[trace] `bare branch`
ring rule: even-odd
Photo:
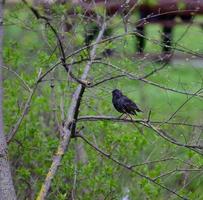
[[[35,83],[34,87],[31,91],[26,102],[20,117],[19,118],[14,126],[12,127],[7,136],[7,140],[6,138],[8,144],[9,144],[17,132],[24,118],[27,114],[30,107],[30,103],[31,103],[33,97],[38,85],[38,83]]]
[[[116,79],[126,76],[122,74],[120,75],[112,76],[108,78],[106,78],[96,83],[88,85],[87,87],[91,88],[99,85],[105,82]]]
[[[112,117],[106,116],[96,116],[92,117],[92,116],[87,117],[89,116],[85,117],[85,120],[94,121],[103,120],[112,121],[123,122],[134,123],[138,123],[143,125],[148,128],[152,129],[154,132],[167,141],[178,146],[179,146],[183,147],[188,148],[202,155],[203,154],[195,149],[203,149],[203,146],[199,145],[193,145],[183,144],[179,142],[164,131],[159,129],[152,125],[152,122],[151,122],[147,120],[142,120],[138,119],[136,120],[128,119],[124,119]],[[82,118],[81,117],[77,119],[80,121],[82,119],[84,120],[84,117]]]
[[[80,116],[78,119],[78,121],[109,121],[125,123],[133,123],[131,122],[136,123],[136,122],[138,123],[142,123],[140,122],[144,123],[149,122],[148,118],[147,120],[143,119],[124,119],[113,116],[95,116],[89,115],[87,116]],[[186,123],[182,122],[166,122],[165,124],[177,126],[186,126],[199,128],[203,128],[203,125],[193,124]],[[159,124],[164,123],[161,121],[150,121],[151,124]]]
[[[61,53],[61,63],[64,68],[65,68],[66,72],[68,72],[72,79],[73,79],[80,84],[84,85],[85,86],[88,84],[84,81],[79,79],[70,71],[68,66],[66,62],[66,57],[62,42],[58,33],[51,23],[50,24],[50,20],[46,17],[40,14],[38,10],[35,8],[29,5],[26,1],[27,0],[22,0],[25,5],[30,9],[37,19],[41,19],[45,20],[46,23],[50,28],[54,34],[57,40],[59,47],[59,49]]]
[[[193,172],[202,172],[203,170],[203,169],[176,169],[169,171],[158,176],[152,179],[155,180],[156,182],[156,180],[166,176],[168,176],[176,172],[184,172],[188,171]]]
[[[199,94],[202,90],[202,88],[201,88],[199,89],[195,92],[195,93],[182,103],[170,117],[165,121],[161,124],[160,123],[159,127],[165,123],[165,122],[169,122],[177,113],[178,112],[191,100],[194,96],[198,95],[198,92]]]
[[[71,136],[73,136],[75,133],[77,118],[79,113],[79,109],[82,97],[85,90],[84,86],[80,84],[75,91],[69,109],[67,118],[64,126],[62,135],[64,135],[59,144],[56,155],[53,158],[52,164],[47,175],[43,184],[37,197],[37,200],[44,200],[46,197],[50,188],[52,179],[53,179],[56,173],[58,168],[60,165],[61,160],[69,144]],[[98,43],[101,39],[103,35],[106,25],[105,23],[104,23],[99,33],[96,41],[96,45],[92,48],[90,55],[91,60],[88,62],[84,70],[81,80],[86,80],[87,76],[92,64],[92,60],[95,58],[97,46]]]
[[[5,66],[0,66],[3,68],[9,71],[15,75],[22,83],[26,90],[29,90],[27,91],[31,92],[31,88],[29,86],[25,81],[26,80],[23,80],[19,74],[10,68]]]
[[[142,77],[138,78],[141,79],[145,79],[160,71],[165,68],[168,64],[166,61],[165,63],[158,68],[156,68],[147,74]]]
[[[172,157],[168,157],[170,158],[165,158],[157,160],[142,162],[144,163],[135,164],[130,166],[130,168],[138,167],[143,165],[147,165],[156,163],[169,161],[172,160],[176,160],[176,158]]]
[[[110,63],[108,63],[101,61],[94,61],[94,63],[98,63],[106,65],[115,69],[121,72],[127,76],[125,77],[127,77],[132,80],[136,80],[141,81],[145,83],[159,88],[164,90],[173,92],[181,94],[193,96],[193,95],[199,97],[203,98],[203,96],[199,94],[195,94],[191,92],[187,92],[171,88],[161,85],[151,81],[138,76],[130,72],[128,72],[125,70],[123,70],[124,68],[125,67],[121,68],[119,67]]]
[[[128,170],[133,172],[139,176],[153,183],[173,194],[182,199],[187,200],[187,198],[180,195],[171,189],[157,182],[148,176],[145,175],[135,170],[130,166],[126,164],[121,162],[118,160],[114,158],[109,154],[104,152],[104,151],[100,149],[96,146],[90,142],[82,135],[78,134],[77,136],[84,140],[85,142],[95,150],[107,158],[111,160],[117,164],[118,165]]]
[[[192,150],[197,149],[203,149],[203,146],[199,145],[193,145],[183,144],[177,141],[164,131],[157,128],[153,126],[149,123],[146,125],[148,125],[147,127],[151,128],[153,130],[160,136],[171,143],[175,144],[175,145],[188,148]],[[202,153],[198,152],[199,154],[203,155]]]

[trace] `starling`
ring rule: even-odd
[[[137,112],[142,112],[142,110],[138,108],[138,106],[131,100],[127,97],[123,95],[121,91],[117,89],[116,89],[112,91],[112,97],[113,95],[112,102],[114,106],[117,111],[123,114],[128,114],[137,115],[136,111]]]

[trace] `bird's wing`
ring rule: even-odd
[[[134,110],[138,112],[142,112],[141,109],[138,108],[138,107],[132,100],[125,96],[123,96],[122,100],[123,98],[123,104],[127,112],[129,109],[129,111],[133,111]]]

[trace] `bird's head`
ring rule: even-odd
[[[112,95],[118,97],[122,96],[122,92],[120,90],[116,89],[112,91]]]

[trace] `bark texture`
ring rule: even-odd
[[[4,135],[3,126],[3,120],[2,101],[3,97],[2,78],[2,67],[3,63],[2,52],[3,32],[3,4],[2,0],[0,2],[0,200],[16,200],[16,196],[13,184],[10,168],[8,157],[7,149],[7,145],[6,140]]]

